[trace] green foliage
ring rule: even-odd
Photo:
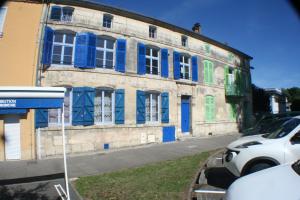
[[[291,110],[294,111],[300,111],[300,88],[296,87],[291,87],[293,88],[282,89],[283,93],[287,96],[288,99],[291,104]]]
[[[210,153],[205,152],[203,153],[184,157],[174,160],[167,161],[146,165],[142,167],[115,172],[94,176],[79,178],[75,184],[78,191],[83,197],[84,199],[95,200],[106,199],[115,200],[119,199],[126,200],[138,200],[161,199],[183,199],[184,195],[201,164],[209,157]]]

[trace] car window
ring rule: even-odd
[[[260,132],[261,134],[266,133],[270,133],[276,130],[281,126],[287,121],[292,118],[281,118],[283,119],[279,119],[274,121],[263,128],[262,128]]]
[[[269,133],[263,135],[264,138],[273,139],[281,138],[287,135],[288,134],[297,127],[300,123],[300,119],[294,118],[290,120],[289,120],[286,122],[281,126],[280,126],[275,130]]]

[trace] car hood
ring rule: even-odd
[[[300,184],[300,176],[292,169],[291,164],[282,165],[257,172],[240,178],[233,183],[229,188],[227,192],[227,200],[263,200],[267,199],[278,200],[286,199],[291,200],[299,200],[300,194],[299,186]]]
[[[257,141],[258,142],[265,143],[266,140],[269,140],[263,137],[261,136],[263,135],[255,135],[253,136],[248,136],[242,137],[238,139],[235,141],[234,141],[228,145],[228,148],[231,149],[235,149],[236,146],[249,142]]]

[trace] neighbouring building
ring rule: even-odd
[[[26,41],[35,44],[35,54],[28,56],[26,62],[31,62],[29,68],[33,70],[32,83],[38,86],[63,86],[67,88],[64,104],[68,152],[72,153],[98,152],[111,148],[116,148],[153,143],[167,142],[186,137],[229,134],[243,129],[251,124],[252,116],[252,102],[250,64],[251,57],[240,51],[202,35],[200,23],[195,24],[192,31],[155,19],[131,12],[100,4],[81,0],[51,0],[45,3],[31,5],[41,6],[39,14],[35,19],[36,38],[31,38]],[[37,153],[38,157],[43,158],[60,155],[62,150],[60,109],[41,110],[35,112],[36,117],[35,124]],[[18,58],[19,68],[26,63]],[[27,123],[33,123],[33,119],[29,118]],[[5,85],[14,84],[8,81]],[[0,51],[2,41],[0,37]],[[33,20],[29,23],[34,26]],[[15,81],[13,77],[10,81]]]
[[[286,96],[287,95],[284,95],[281,89],[275,88],[266,88],[265,90],[268,95],[269,95],[270,107],[270,112],[273,114],[283,113],[289,111],[290,111],[290,105]]]
[[[37,59],[39,52],[39,43],[42,32],[41,30],[43,25],[40,23],[43,5],[36,1],[24,2],[26,1],[8,1],[0,9],[0,86],[35,86],[36,84]],[[21,112],[16,110],[12,112],[0,109],[0,134],[1,138],[0,143],[0,160],[6,160],[23,159],[27,160],[36,158],[36,146],[34,120],[34,110],[27,110],[27,112]]]

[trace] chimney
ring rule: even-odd
[[[201,27],[200,23],[195,23],[192,29],[195,33],[201,34]]]

